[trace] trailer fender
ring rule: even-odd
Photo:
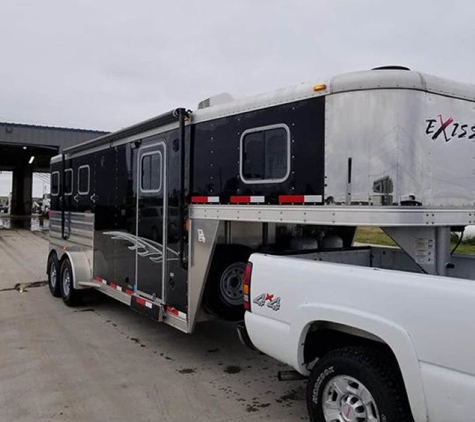
[[[308,374],[304,360],[304,345],[307,334],[311,326],[317,322],[334,323],[368,333],[386,343],[392,351],[400,368],[414,418],[416,422],[428,420],[427,406],[423,387],[419,360],[409,333],[404,328],[393,322],[377,315],[367,313],[357,310],[323,304],[310,304],[299,307],[291,324],[291,343],[297,349],[290,354],[298,359],[293,366],[303,374]]]
[[[52,256],[56,256],[59,259],[58,255],[56,251],[57,250],[51,249],[49,252],[46,262],[46,274],[48,274],[49,268],[48,268],[50,260],[50,259]]]
[[[73,275],[73,287],[79,290],[89,288],[80,284],[84,282],[91,283],[93,274],[92,267],[92,261],[88,257],[86,252],[78,251],[65,251],[62,257],[61,261],[68,258],[71,264]]]

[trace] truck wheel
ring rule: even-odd
[[[56,254],[52,254],[49,258],[48,263],[48,273],[47,271],[48,279],[48,284],[51,294],[55,297],[60,297],[61,293],[59,279],[60,269],[59,262],[57,258]]]
[[[73,307],[80,303],[81,299],[81,293],[73,287],[73,274],[71,264],[68,258],[67,258],[61,263],[60,276],[61,295],[65,305]]]
[[[233,245],[229,246],[218,246],[210,270],[204,296],[204,305],[210,312],[225,320],[234,321],[242,320],[244,315],[243,302],[243,279],[247,261],[252,251],[246,247],[238,245]]]
[[[360,347],[347,347],[330,352],[319,360],[312,371],[307,386],[307,404],[310,420],[314,422],[413,422],[403,382],[396,366],[385,354],[370,348]]]

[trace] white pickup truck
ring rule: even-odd
[[[245,277],[245,325],[250,341],[255,348],[291,366],[302,375],[308,376],[307,395],[308,409],[311,421],[342,422],[392,422],[421,421],[440,422],[475,421],[475,413],[472,402],[475,397],[475,342],[472,331],[475,324],[475,283],[464,279],[342,264],[341,253],[334,260],[340,263],[315,261],[330,258],[326,256],[308,256],[313,259],[254,254],[250,258]],[[366,253],[374,259],[374,249],[363,249],[357,252],[361,256]]]

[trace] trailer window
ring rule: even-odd
[[[142,156],[141,165],[141,192],[159,192],[161,188],[162,159],[162,155],[159,151],[145,154]]]
[[[53,172],[52,171],[51,180],[51,195],[53,196],[57,196],[59,193],[59,172],[57,171]]]
[[[277,183],[286,180],[290,171],[290,131],[286,125],[275,125],[265,127],[246,130],[241,137],[241,143],[240,147],[241,151],[240,170],[242,180],[246,183]]]
[[[67,195],[71,195],[73,190],[73,170],[71,169],[66,169],[64,175],[64,194]]]
[[[81,195],[86,195],[89,193],[90,185],[90,167],[87,165],[83,165],[85,166],[80,166],[78,170],[78,193]]]

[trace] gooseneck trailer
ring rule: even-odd
[[[67,149],[51,160],[51,203],[50,248],[46,266],[51,292],[70,306],[78,302],[84,289],[97,289],[152,318],[191,333],[197,321],[212,316],[239,321],[243,316],[243,279],[246,263],[252,252],[314,254],[319,259],[362,262],[405,271],[472,278],[473,265],[465,259],[451,257],[450,232],[475,223],[475,87],[408,70],[388,68],[338,75],[317,84],[305,84],[238,100],[225,93],[202,101],[194,112],[182,107],[138,124]],[[370,254],[352,244],[357,226],[381,226],[399,245],[400,249],[374,248]]]
[[[238,325],[242,341],[294,367],[301,376],[308,376],[307,399],[310,418],[315,422],[442,422],[473,419],[471,403],[475,390],[474,343],[469,335],[475,318],[475,257],[458,255],[451,248],[451,235],[475,223],[475,87],[404,69],[391,67],[335,76],[317,84],[306,84],[239,100],[223,94],[203,100],[194,112],[182,107],[152,119],[68,149],[52,159],[50,242],[47,269],[50,292],[71,306],[80,302],[84,289],[96,289],[154,319],[191,333],[199,320],[215,317],[246,323]],[[399,246],[354,245],[355,230],[360,226],[381,227]]]

